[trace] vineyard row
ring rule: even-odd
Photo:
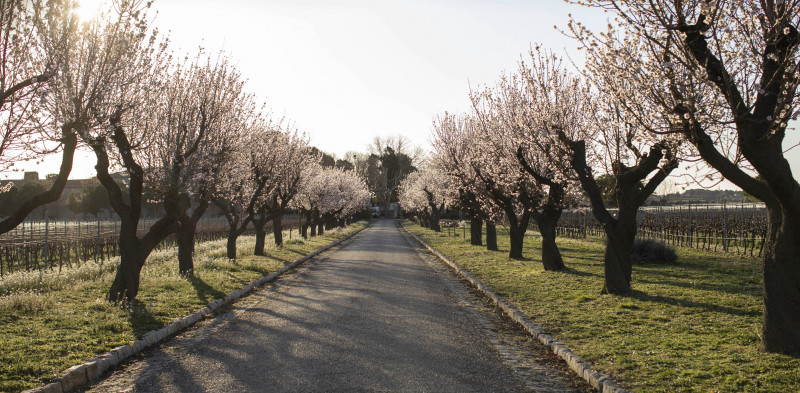
[[[34,271],[42,269],[58,270],[75,267],[86,261],[103,261],[118,255],[119,223],[111,220],[105,221],[78,221],[56,222],[43,221],[25,222],[13,231],[0,236],[0,277],[18,271]],[[228,236],[228,222],[222,217],[200,219],[198,223],[195,238],[195,242],[202,242],[223,239]],[[284,230],[297,228],[297,215],[286,215],[282,221]],[[142,236],[156,220],[147,218],[140,223],[139,232]],[[163,249],[175,246],[174,236],[170,236],[158,246]],[[244,234],[253,234],[253,229],[249,228]],[[271,232],[272,228],[269,222],[267,230]]]

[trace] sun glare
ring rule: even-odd
[[[77,15],[81,21],[88,21],[95,17],[103,8],[108,6],[109,2],[108,0],[79,0],[78,5],[75,11]]]

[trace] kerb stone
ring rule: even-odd
[[[88,382],[87,378],[86,369],[85,365],[81,364],[72,367],[66,370],[61,378],[62,391],[70,391]]]
[[[106,354],[97,357],[86,362],[84,364],[86,367],[86,372],[89,382],[98,378],[109,368],[114,365],[114,357],[110,355]]]
[[[134,354],[134,352],[133,348],[129,345],[124,345],[119,347],[118,347],[111,350],[110,352],[115,353],[117,358],[117,362],[120,362],[126,359]]]

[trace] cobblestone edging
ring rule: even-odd
[[[357,230],[343,238],[324,246],[268,275],[257,279],[239,289],[232,292],[223,299],[214,299],[204,308],[159,329],[145,333],[141,338],[130,343],[113,349],[106,353],[69,368],[47,385],[29,390],[23,393],[64,393],[86,384],[98,378],[108,369],[122,362],[128,358],[194,324],[203,319],[207,315],[241,297],[251,292],[255,289],[274,280],[284,273],[293,269],[310,259],[329,249],[338,245],[354,236],[370,226],[369,222],[365,227]]]
[[[433,254],[456,271],[460,276],[468,281],[502,310],[505,314],[518,323],[530,334],[537,339],[568,364],[570,368],[580,377],[584,379],[595,389],[602,393],[628,393],[628,391],[621,388],[606,374],[591,370],[591,364],[576,355],[562,342],[545,333],[544,329],[536,324],[514,306],[496,294],[483,283],[450,259],[429,245],[404,227],[400,225],[403,230]]]

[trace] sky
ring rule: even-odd
[[[494,83],[503,71],[512,71],[531,44],[539,42],[553,49],[579,56],[574,43],[554,29],[554,25],[565,26],[570,12],[579,12],[604,25],[605,18],[601,13],[572,6],[557,0],[524,1],[520,0],[412,0],[400,1],[378,0],[196,0],[154,0],[153,9],[158,12],[153,21],[162,33],[170,35],[174,52],[194,54],[201,46],[210,53],[225,51],[248,81],[248,88],[268,105],[274,116],[287,118],[300,130],[310,134],[313,145],[340,158],[348,151],[365,151],[374,137],[404,135],[416,145],[428,150],[433,116],[439,113],[468,111],[470,107],[468,96],[470,87]],[[94,177],[94,158],[87,152],[78,152],[71,178]],[[80,16],[88,19],[109,2],[105,0],[82,0],[78,11]],[[41,175],[58,172],[59,157],[53,157],[37,168]]]
[[[598,29],[606,26],[608,16],[600,11],[567,4],[560,0],[408,0],[400,1],[378,0],[195,0],[155,0],[152,8],[158,12],[153,22],[162,32],[170,35],[174,52],[195,54],[200,46],[213,53],[221,50],[229,54],[248,82],[248,88],[268,105],[274,116],[285,116],[299,129],[310,134],[313,145],[341,157],[348,151],[365,151],[374,137],[403,135],[428,152],[433,116],[444,111],[462,112],[470,109],[469,88],[494,83],[502,72],[514,71],[520,58],[536,42],[580,62],[582,58],[573,41],[556,30],[553,26],[565,27],[570,14],[585,24]],[[94,159],[85,152],[78,154],[71,178],[86,178],[94,175]],[[82,0],[79,14],[88,19],[107,0]],[[59,160],[54,158],[38,168],[40,175],[57,172]],[[800,174],[800,152],[796,148],[791,161]]]

